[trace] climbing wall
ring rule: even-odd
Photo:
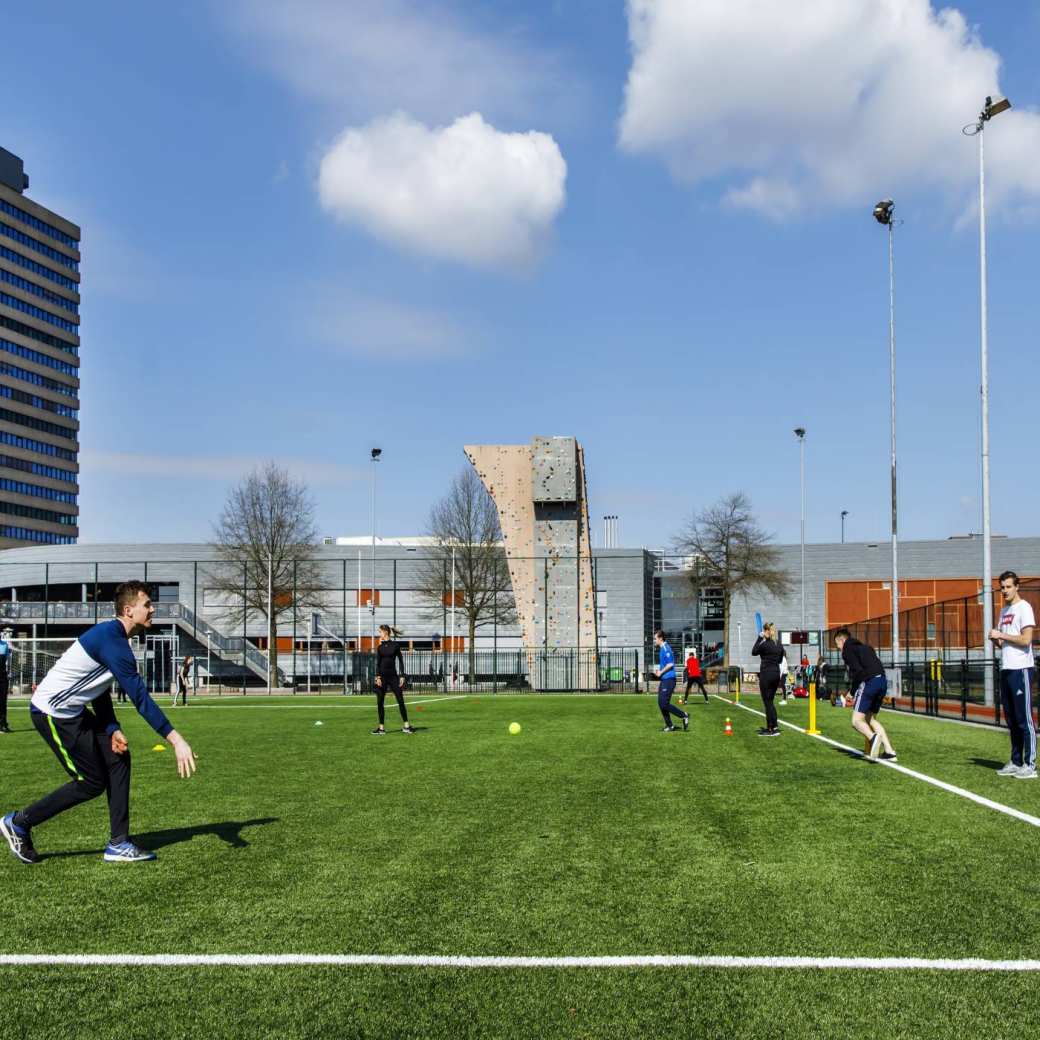
[[[551,651],[574,648],[594,651],[597,644],[595,591],[592,566],[583,450],[572,437],[535,438],[530,446],[467,446],[466,452],[496,504],[505,540],[508,563],[525,645],[531,651]],[[587,653],[582,660],[590,662],[577,671],[577,688],[591,688],[599,681],[594,661]],[[532,669],[532,682],[537,685],[536,669]]]

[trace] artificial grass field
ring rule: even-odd
[[[99,856],[108,832],[103,798],[39,827],[34,837],[45,862],[32,868],[0,859],[0,953],[376,953],[506,955],[694,954],[1036,959],[1038,828],[786,729],[779,740],[756,737],[759,717],[720,701],[691,700],[691,732],[663,734],[654,696],[473,696],[455,699],[413,698],[414,738],[400,734],[396,712],[388,713],[389,736],[371,737],[375,711],[369,698],[213,699],[168,712],[200,757],[196,778],[178,780],[171,751],[154,754],[155,735],[124,705],[121,714],[134,756],[132,823],[135,840],[161,854],[155,864],[104,864]],[[1034,973],[777,969],[456,969],[408,967],[18,967],[0,968],[2,1037],[817,1037],[1010,1037],[1040,1025],[1040,977]],[[885,713],[901,764],[1038,816],[1040,784],[995,777],[1009,750],[1006,732]],[[20,807],[60,783],[64,774],[15,702],[12,735],[0,737],[1,810]],[[857,748],[847,712],[820,705],[820,729]],[[807,704],[791,702],[780,718],[804,724]],[[734,736],[722,736],[724,717],[733,719]]]

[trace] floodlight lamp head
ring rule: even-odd
[[[382,453],[382,449],[378,448],[372,448],[371,451],[371,458],[374,462],[379,460]]]
[[[991,96],[987,96],[981,117],[983,121],[988,121],[994,116],[1003,112],[1011,108],[1011,103],[1006,97],[998,97],[995,99]]]
[[[848,510],[842,510],[841,513],[841,517],[845,517],[850,514]]]
[[[797,427],[793,431],[796,436],[799,440],[804,439],[806,432],[805,428]]]
[[[878,223],[884,225],[891,225],[894,207],[894,203],[892,199],[884,199],[877,203],[873,210],[873,216]]]

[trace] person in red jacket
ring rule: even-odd
[[[699,688],[702,693],[706,704],[709,700],[702,675],[700,662],[695,652],[691,650],[686,662],[686,675],[684,696],[684,700],[688,701],[691,688],[695,683]]]

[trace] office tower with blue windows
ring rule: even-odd
[[[79,367],[79,227],[24,195],[30,184],[21,159],[0,147],[0,549],[31,544],[73,544],[78,537]]]

